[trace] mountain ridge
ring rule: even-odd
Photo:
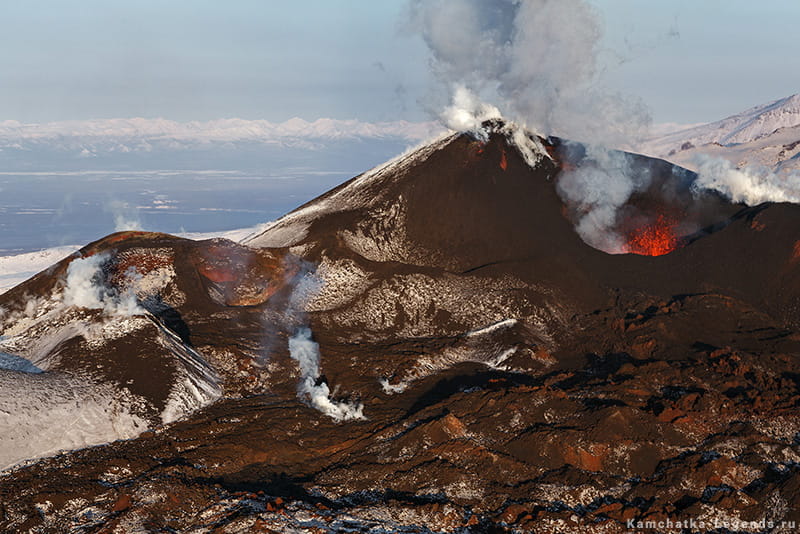
[[[524,133],[540,152],[533,166],[503,124],[495,124],[484,137],[456,133],[356,177],[281,218],[242,245],[219,239],[195,242],[162,234],[131,232],[107,236],[0,297],[0,304],[14,313],[2,325],[17,337],[0,342],[4,352],[37,353],[64,372],[97,368],[108,384],[139,391],[161,409],[172,391],[176,350],[200,355],[218,375],[221,397],[167,426],[156,424],[140,437],[48,458],[0,476],[0,529],[72,529],[177,530],[223,528],[228,531],[382,529],[395,532],[624,532],[629,521],[743,518],[797,520],[800,505],[797,427],[800,284],[800,206],[773,203],[749,208],[692,190],[693,174],[661,160],[623,153],[612,153],[648,179],[618,215],[633,227],[675,217],[691,224],[623,235],[658,239],[662,230],[674,231],[667,250],[609,255],[586,244],[575,231],[573,218],[584,208],[565,205],[558,193],[558,181],[589,161],[586,147]],[[118,329],[108,344],[63,327],[71,316],[106,329],[109,310],[147,310],[142,329]],[[85,301],[104,308],[26,306],[32,297],[54,299],[54,289],[93,288]],[[345,420],[329,407],[357,407],[358,417]],[[763,505],[778,499],[787,505],[779,510]]]

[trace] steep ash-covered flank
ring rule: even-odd
[[[0,424],[4,428],[3,447],[8,454],[0,456],[3,468],[25,459],[70,448],[134,437],[149,427],[177,420],[219,398],[223,393],[236,396],[261,391],[268,373],[261,369],[261,314],[247,306],[263,303],[287,284],[281,253],[256,252],[224,240],[196,242],[162,234],[127,232],[112,235],[88,246],[1,296],[2,350],[29,361],[43,372],[33,377],[20,374],[4,376],[0,408],[9,413]],[[39,441],[26,437],[27,446],[16,455],[14,443],[48,421],[54,437]],[[35,381],[29,395],[17,385]],[[53,420],[52,413],[65,413],[65,418]],[[83,424],[70,423],[71,417]]]
[[[800,229],[797,206],[771,204],[745,210],[714,195],[691,194],[693,175],[659,160],[625,155],[648,180],[619,212],[620,235],[656,214],[675,218],[676,251],[657,257],[605,254],[585,244],[572,227],[580,208],[563,205],[556,188],[562,173],[586,162],[579,151],[562,150],[561,141],[537,139],[545,152],[532,169],[499,125],[485,141],[455,134],[354,179],[283,218],[243,246],[221,240],[196,242],[152,234],[120,234],[91,245],[82,254],[109,254],[108,283],[125,285],[128,265],[136,265],[144,279],[168,265],[175,271],[166,284],[136,300],[150,314],[143,327],[120,337],[148,350],[157,334],[200,356],[218,374],[222,398],[183,420],[135,439],[47,459],[0,477],[0,529],[156,531],[290,531],[487,532],[625,532],[627,520],[800,519],[797,358],[800,354],[797,306],[800,293]],[[23,310],[27,295],[48,296],[68,272],[70,259],[0,298],[12,313]],[[289,354],[292,336],[313,348],[312,373]],[[328,404],[357,407],[360,418],[333,417],[315,409]],[[87,354],[99,361],[113,359],[110,341]],[[86,342],[60,342],[65,355],[78,357]],[[171,359],[149,370],[171,376]],[[309,276],[312,290],[298,298]]]

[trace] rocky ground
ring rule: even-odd
[[[29,532],[792,532],[800,517],[800,332],[800,209],[790,205],[734,206],[712,196],[688,201],[681,191],[635,199],[641,211],[654,207],[696,219],[697,231],[678,236],[675,252],[657,257],[603,254],[581,242],[553,184],[567,163],[559,158],[557,142],[533,138],[521,148],[499,126],[486,143],[463,135],[450,137],[362,176],[303,207],[243,245],[222,241],[193,242],[159,234],[115,234],[0,297],[14,320],[5,324],[18,353],[40,363],[45,374],[60,372],[126,388],[146,401],[138,408],[149,429],[136,438],[77,450],[23,465],[0,476],[0,530]],[[84,331],[53,338],[77,307],[51,304],[46,326],[22,313],[28,300],[57,294],[73,261],[102,252],[111,259],[100,267],[104,282],[118,297],[134,286],[140,308],[131,313],[150,324],[89,345]],[[165,377],[192,376],[195,384],[214,384],[214,395],[194,397],[178,421],[165,421],[164,411],[178,381]],[[304,371],[291,344],[303,327],[319,351],[318,373]],[[643,159],[659,192],[676,172],[665,162]],[[171,273],[161,285],[141,286],[141,279],[161,268]],[[210,370],[198,374],[186,354],[197,355]],[[96,311],[80,316],[91,324],[103,314]],[[327,405],[313,401],[322,390]],[[103,324],[120,320],[105,314]]]

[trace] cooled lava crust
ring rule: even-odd
[[[628,532],[628,521],[800,521],[800,206],[769,203],[752,209],[727,203],[713,195],[690,195],[691,175],[664,162],[632,155],[656,177],[652,189],[631,200],[645,211],[650,204],[693,221],[697,229],[676,236],[676,248],[665,255],[608,255],[582,242],[556,190],[557,176],[571,165],[556,140],[540,140],[551,154],[532,168],[500,131],[484,142],[465,135],[451,136],[351,181],[296,210],[241,246],[226,241],[194,242],[160,234],[117,234],[89,246],[81,254],[109,253],[111,268],[145,271],[168,261],[175,271],[150,319],[206,359],[219,378],[223,394],[215,403],[171,425],[157,425],[138,437],[42,460],[0,476],[0,528],[4,531],[71,532],[324,532],[381,530],[391,532]],[[103,361],[108,380],[129,381],[158,409],[163,403],[169,355],[149,351],[153,329],[141,329],[87,354],[75,338],[60,345],[62,370]],[[366,419],[337,422],[297,398],[298,366],[289,356],[286,340],[300,323],[309,325],[320,348],[323,377],[337,399],[363,402]],[[0,296],[0,305],[11,309],[52,291],[74,257]],[[297,317],[284,317],[298,279],[311,270],[323,282]]]

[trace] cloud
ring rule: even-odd
[[[693,163],[697,166],[698,177],[693,186],[697,190],[706,189],[717,191],[733,201],[743,203],[752,206],[767,202],[783,202],[800,203],[800,175],[795,174],[785,175],[778,175],[763,167],[747,167],[739,169],[726,159],[699,154],[694,159]]]
[[[345,139],[384,139],[389,138],[415,142],[427,140],[442,130],[435,122],[414,122],[400,121],[371,123],[354,120],[342,120],[323,118],[310,122],[297,118],[280,123],[274,123],[264,120],[250,120],[235,118],[206,121],[177,122],[165,119],[120,118],[91,120],[25,124],[14,121],[0,121],[0,147],[19,147],[21,142],[57,142],[61,145],[70,146],[82,157],[96,155],[98,148],[120,152],[152,150],[154,144],[171,144],[174,149],[206,143],[255,142],[262,143],[296,142],[301,140],[318,141]]]
[[[307,400],[312,407],[331,417],[337,422],[356,419],[364,419],[362,404],[342,401],[335,401],[330,398],[330,390],[328,385],[324,380],[320,380],[320,358],[319,345],[312,340],[311,329],[303,327],[299,329],[289,340],[289,349],[291,358],[297,361],[301,374],[301,378],[298,387],[298,396]]]
[[[109,316],[129,316],[146,313],[137,300],[136,295],[132,288],[122,292],[110,287],[106,283],[104,269],[110,258],[108,254],[103,253],[83,258],[76,258],[68,265],[63,296],[63,301],[66,306],[73,306],[101,310]],[[132,279],[136,278],[136,273],[127,273],[128,278]]]
[[[465,88],[482,99],[496,103],[505,117],[547,134],[551,134],[608,145],[625,145],[634,142],[645,133],[650,120],[647,110],[637,99],[615,93],[605,88],[602,82],[602,66],[599,61],[599,44],[602,33],[600,18],[595,9],[585,0],[411,0],[408,19],[411,30],[419,33],[430,50],[433,73],[448,93]]]

